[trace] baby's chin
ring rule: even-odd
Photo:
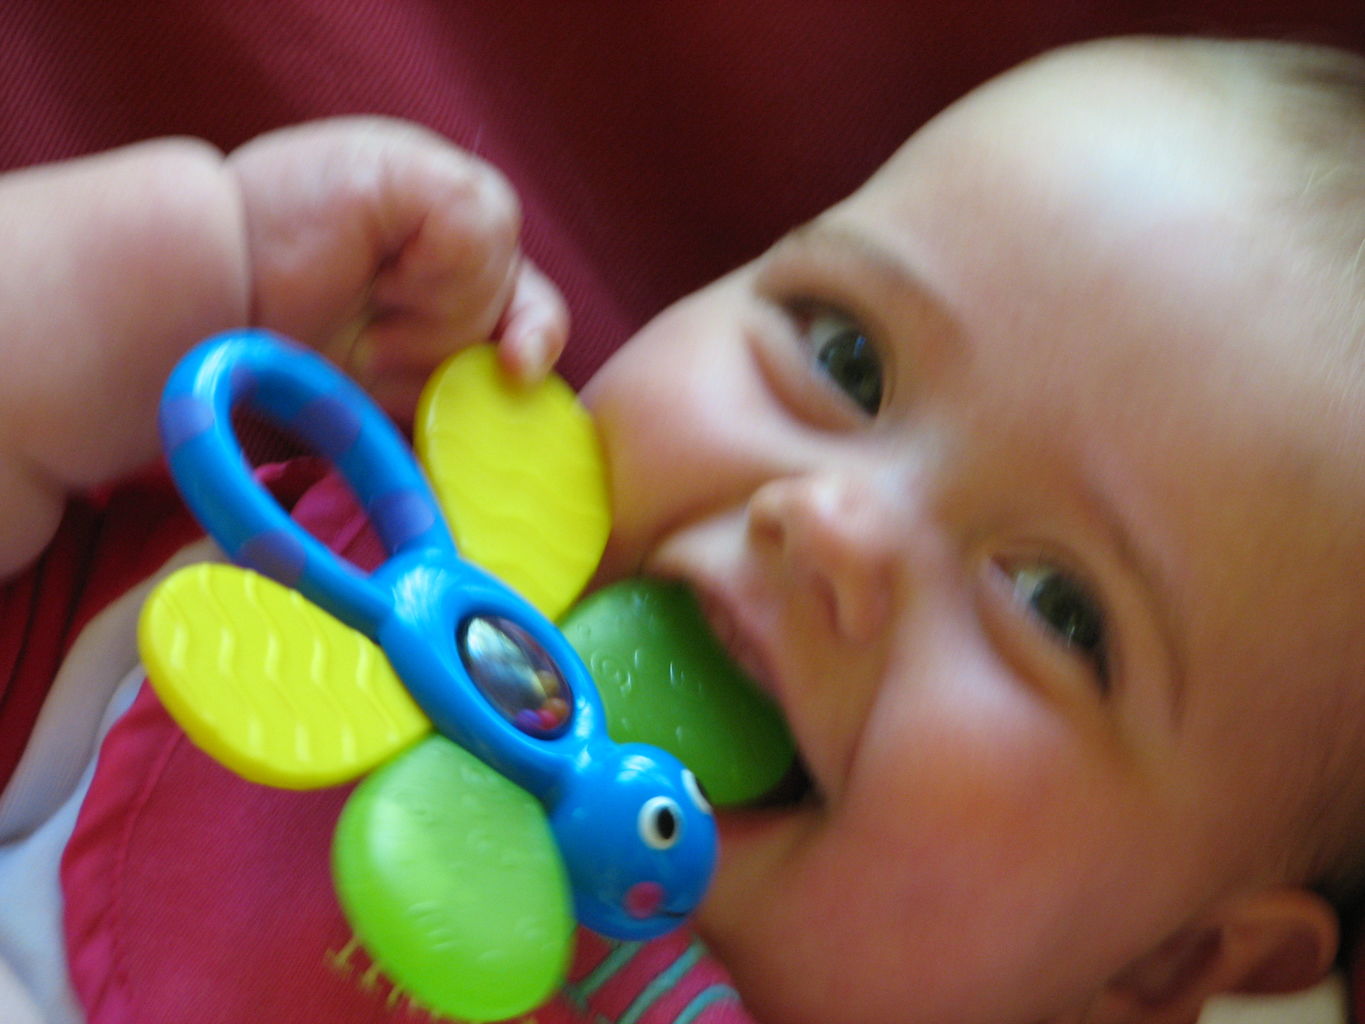
[[[801,844],[818,824],[818,810],[802,805],[717,811],[721,851],[712,888],[693,920],[697,933],[730,974],[748,1014],[760,1024],[839,1024],[845,1019],[821,1000],[813,1000],[805,964],[828,959],[825,937],[831,933],[828,927],[803,926],[795,936],[784,922],[793,908],[792,901],[783,901],[782,880],[791,877],[787,859],[799,856]]]
[[[781,958],[754,948],[751,941],[724,923],[713,921],[704,909],[694,919],[696,931],[710,952],[726,970],[748,1017],[756,1024],[804,1024],[798,1008],[788,1007],[790,997],[784,998],[782,994],[791,992],[791,987],[781,973]],[[821,1024],[836,1024],[836,1020],[830,1018]]]
[[[803,978],[783,944],[721,922],[714,922],[704,910],[696,920],[697,932],[710,951],[726,969],[748,1016],[757,1024],[848,1024],[852,1020],[841,1008],[811,994],[808,977]]]

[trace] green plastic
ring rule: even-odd
[[[577,604],[559,625],[591,670],[606,708],[609,733],[615,741],[652,743],[676,755],[697,775],[711,800],[720,807],[746,803],[773,789],[791,768],[795,749],[780,712],[723,650],[701,616],[691,592],[680,584],[639,578],[605,588]]]
[[[339,897],[356,934],[377,965],[416,1003],[440,1015],[474,1022],[504,1019],[524,1013],[548,1000],[567,972],[574,924],[566,875],[542,808],[534,798],[457,745],[432,735],[368,776],[348,800],[338,824],[333,847],[334,873]]]

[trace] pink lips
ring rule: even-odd
[[[735,614],[731,612],[729,606],[704,589],[694,586],[694,590],[699,607],[709,627],[719,643],[760,689],[774,699],[778,697],[779,689],[758,644],[750,640]]]

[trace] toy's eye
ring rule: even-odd
[[[639,813],[638,826],[640,837],[650,847],[657,850],[666,850],[676,845],[681,836],[682,824],[681,810],[676,802],[668,797],[661,796],[651,798],[643,804]]]
[[[682,781],[686,792],[698,809],[708,814],[712,812],[712,806],[699,780],[692,771],[684,769],[682,773]]]

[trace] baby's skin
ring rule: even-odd
[[[1360,353],[1349,357],[1359,235],[1338,250],[1306,211],[1313,165],[1269,125],[1295,89],[1276,94],[1241,48],[1127,41],[1081,48],[1038,60],[977,90],[919,131],[865,186],[743,267],[661,313],[607,363],[585,392],[603,430],[613,477],[614,528],[600,579],[645,573],[681,579],[696,589],[718,633],[783,709],[813,782],[800,802],[720,816],[721,858],[698,924],[757,1016],[769,1024],[1025,1024],[1042,1020],[1189,1024],[1212,992],[1291,990],[1319,979],[1338,948],[1334,909],[1318,887],[1327,858],[1360,831],[1365,462]]]
[[[399,419],[410,416],[423,380],[444,356],[474,342],[497,338],[505,365],[520,380],[536,379],[552,365],[566,341],[569,317],[559,293],[519,251],[520,205],[505,179],[490,166],[418,126],[375,117],[315,122],[266,134],[225,156],[201,141],[159,139],[87,158],[15,172],[0,178],[0,237],[6,238],[8,266],[0,281],[6,328],[0,339],[0,505],[7,519],[0,540],[0,577],[26,566],[52,535],[68,495],[111,481],[156,457],[155,412],[159,391],[175,361],[192,345],[216,331],[248,325],[280,331],[333,357]]]

